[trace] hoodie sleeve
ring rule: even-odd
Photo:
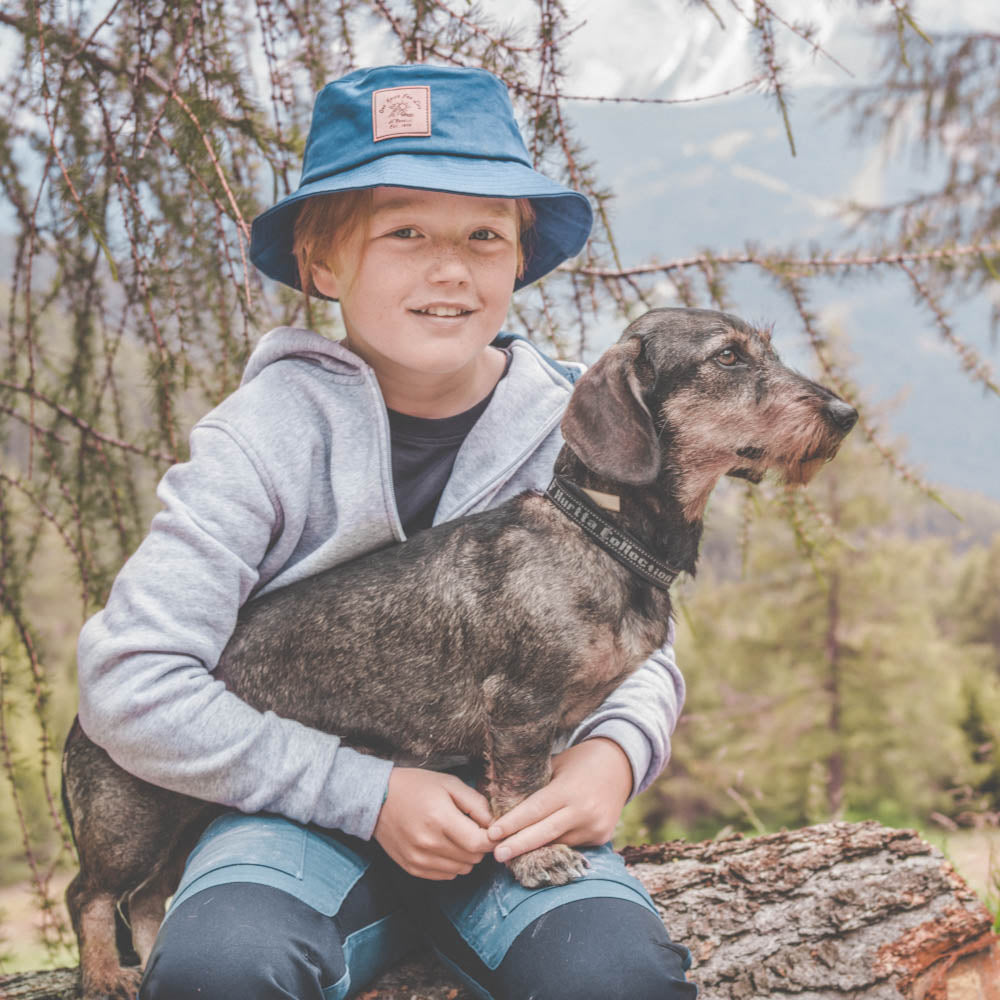
[[[118,575],[105,608],[85,624],[78,645],[81,724],[86,733],[125,769],[154,784],[250,812],[269,811],[369,839],[387,788],[391,763],[341,746],[339,739],[268,712],[260,713],[228,691],[211,673],[235,626],[237,614],[258,580],[257,569],[282,523],[281,503],[249,446],[214,425],[195,428],[191,437],[191,459],[168,470],[157,491],[163,508],[153,520],[149,534]]]
[[[685,682],[675,660],[673,648],[674,629],[671,623],[667,644],[653,653],[639,669],[631,675],[589,716],[579,725],[569,742],[575,744],[592,737],[606,737],[617,743],[628,756],[633,772],[632,798],[647,788],[668,763],[671,746],[670,739],[679,718],[685,699]]]

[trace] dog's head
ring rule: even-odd
[[[633,321],[619,340],[579,379],[561,425],[565,440],[583,463],[599,476],[629,486],[647,485],[669,472],[673,490],[689,520],[700,517],[712,487],[726,474],[757,482],[772,468],[787,482],[804,485],[835,453],[858,417],[853,407],[825,388],[784,366],[773,347],[769,333],[752,327],[730,314],[701,309],[656,309]]]

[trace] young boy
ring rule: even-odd
[[[412,65],[357,71],[327,86],[317,98],[299,190],[254,221],[250,257],[270,278],[340,302],[347,340],[337,344],[306,330],[282,328],[265,335],[250,359],[241,388],[194,427],[190,460],[169,470],[157,492],[164,508],[116,581],[106,608],[87,623],[80,637],[80,720],[86,732],[125,767],[150,782],[234,807],[210,826],[192,852],[147,966],[140,997],[337,998],[352,995],[424,936],[480,997],[678,998],[696,995],[684,978],[688,952],[670,940],[647,894],[606,845],[624,803],[650,783],[665,763],[684,688],[669,646],[653,657],[584,722],[554,763],[552,783],[497,820],[453,760],[451,771],[404,767],[342,747],[337,738],[243,704],[211,675],[244,601],[448,519],[495,505],[527,488],[545,486],[561,442],[558,426],[576,371],[546,359],[525,341],[499,333],[514,292],[581,250],[592,223],[588,201],[533,171],[502,82],[484,71]],[[514,882],[501,861],[553,840],[590,847],[588,875],[566,886],[527,891]]]

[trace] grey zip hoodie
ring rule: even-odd
[[[78,643],[80,721],[86,733],[126,769],[151,783],[249,812],[269,811],[369,839],[386,792],[391,763],[341,745],[339,738],[252,708],[227,690],[212,672],[235,625],[239,609],[246,600],[404,538],[393,494],[387,413],[373,370],[344,346],[306,330],[280,327],[263,337],[250,359],[240,388],[193,427],[189,461],[170,468],[156,491],[164,508],[152,519],[151,531],[117,576],[106,607],[85,624]],[[531,345],[516,340],[509,371],[462,446],[436,512],[436,522],[492,507],[524,490],[547,485],[562,440],[558,426],[572,386]],[[668,645],[623,683],[573,734],[572,743],[594,735],[614,739],[626,752],[633,768],[634,794],[648,786],[669,759],[670,738],[684,699],[684,683]]]

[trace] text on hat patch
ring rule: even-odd
[[[426,86],[411,86],[375,90],[372,95],[373,141],[377,142],[385,139],[408,136],[430,136],[431,130],[430,88]]]

